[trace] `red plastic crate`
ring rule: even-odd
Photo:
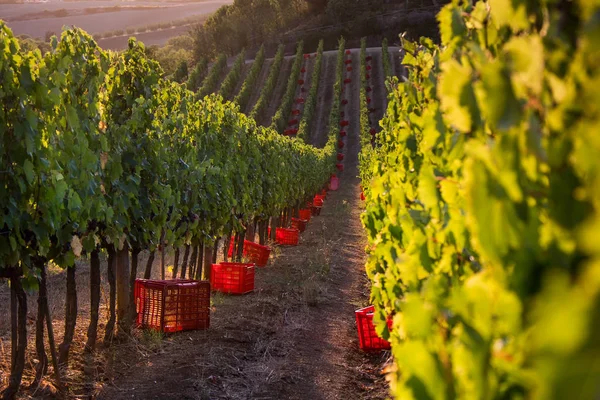
[[[261,245],[252,241],[244,240],[243,256],[247,257],[251,262],[255,264],[259,267],[264,267],[268,263],[269,255],[270,257],[271,248],[267,246]],[[228,257],[232,257],[233,253],[233,237],[230,242],[230,246],[228,252]]]
[[[299,209],[299,218],[303,220],[310,221],[311,215],[311,210],[309,209]]]
[[[294,228],[276,228],[276,240],[278,244],[283,245],[298,245],[299,239],[299,230]]]
[[[374,306],[369,306],[355,311],[356,321],[360,348],[365,351],[373,351],[390,349],[390,343],[386,340],[379,337],[376,332],[373,321]],[[391,318],[388,321],[388,327],[391,327]]]
[[[208,329],[210,322],[210,285],[208,281],[185,280],[154,280],[136,279],[134,286],[134,295],[137,315],[136,322],[137,327],[149,328],[167,333],[187,330]]]
[[[334,191],[338,190],[339,186],[339,179],[336,177],[332,177],[330,180],[330,182],[329,189],[333,191]]]
[[[337,155],[337,159],[338,161],[342,161],[344,158],[344,154],[342,153],[338,153]]]
[[[254,290],[255,264],[235,263],[224,263],[212,264],[211,269],[211,277],[210,281],[212,290],[230,294],[244,294],[252,292]]]
[[[317,216],[321,214],[320,213],[322,208],[321,206],[314,206],[311,208],[311,212],[313,216]]]
[[[323,197],[319,195],[315,195],[314,199],[313,200],[313,205],[318,207],[322,207],[324,203],[324,199]]]
[[[299,230],[300,234],[301,233],[305,231],[308,223],[308,220],[297,218],[292,217],[291,220],[291,227]]]
[[[337,170],[341,172],[342,171],[344,170],[344,165],[341,163],[337,163],[336,166]]]

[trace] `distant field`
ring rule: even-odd
[[[24,34],[34,37],[43,38],[48,31],[59,33],[65,25],[76,26],[84,29],[90,33],[99,33],[123,29],[139,27],[182,19],[187,17],[211,14],[224,4],[230,4],[233,0],[210,0],[199,2],[166,2],[158,3],[154,1],[94,1],[70,2],[57,1],[44,3],[0,4],[0,19],[9,20],[7,24],[16,35]],[[85,9],[116,6],[127,7],[145,7],[140,9],[122,9],[117,11],[97,13],[88,15],[84,14]],[[71,15],[63,17],[50,16],[43,17],[44,12],[54,12],[64,10]],[[172,28],[171,30],[159,32],[161,37],[169,37],[169,31],[178,31]],[[36,19],[21,20],[29,15]],[[154,37],[149,33],[138,35],[140,37],[147,35]]]
[[[130,36],[136,37],[139,41],[143,42],[146,46],[155,45],[163,45],[172,37],[185,34],[190,28],[190,26],[179,26],[175,28],[152,32],[147,32],[103,39],[98,39],[98,43],[103,49],[120,50],[126,48]]]

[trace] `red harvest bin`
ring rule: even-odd
[[[254,290],[255,264],[235,263],[224,263],[212,264],[211,269],[211,276],[210,281],[212,290],[232,294],[244,294],[252,292]]]
[[[337,159],[338,161],[342,161],[344,158],[344,154],[342,153],[338,153],[337,155]]]
[[[360,348],[365,351],[373,351],[390,349],[390,343],[386,340],[379,337],[376,332],[373,323],[374,306],[369,306],[355,311],[356,322],[357,326]],[[388,327],[391,327],[391,318],[388,321]]]
[[[251,262],[255,264],[259,267],[264,267],[268,263],[269,255],[270,257],[271,248],[267,246],[261,245],[248,240],[244,240],[243,256],[247,257]],[[234,241],[232,236],[228,253],[228,257],[232,257],[233,253],[233,249]]]
[[[276,240],[278,244],[283,245],[298,245],[299,239],[299,230],[294,228],[276,228]]]
[[[320,213],[322,208],[321,206],[315,206],[311,207],[312,216],[316,216],[320,215]]]
[[[306,229],[308,222],[308,220],[297,218],[292,217],[291,220],[291,228],[293,228],[298,229],[300,233],[304,232]]]
[[[324,202],[324,200],[322,196],[316,195],[313,200],[313,205],[317,207],[322,207]]]
[[[303,220],[310,221],[311,215],[311,210],[309,209],[299,209],[299,218]]]
[[[330,182],[329,189],[333,191],[334,191],[338,190],[339,186],[339,179],[336,177],[331,177]]]
[[[338,163],[337,162],[336,167],[340,172],[344,170],[344,165],[342,163]]]
[[[154,280],[136,279],[134,286],[134,296],[137,315],[135,324],[139,327],[152,329],[167,333],[188,330],[208,329],[210,320],[210,285],[208,281],[185,280]]]

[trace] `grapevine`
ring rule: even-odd
[[[297,83],[297,78],[300,72],[303,58],[303,42],[301,41],[297,44],[297,49],[291,71],[288,80],[285,93],[284,94],[279,107],[272,119],[271,127],[281,133],[285,127],[286,121],[286,116],[290,113],[293,101]]]
[[[206,74],[208,66],[208,60],[205,58],[201,58],[198,62],[190,74],[186,83],[187,90],[195,91],[199,89]]]
[[[0,112],[0,179],[3,189],[0,193],[0,277],[9,278],[17,311],[15,321],[16,337],[10,383],[3,395],[12,398],[18,390],[23,372],[27,332],[27,289],[45,286],[45,267],[49,261],[66,268],[67,292],[64,335],[58,354],[59,363],[67,365],[77,318],[77,293],[75,283],[75,259],[91,255],[91,305],[87,349],[94,349],[97,333],[100,280],[98,254],[102,246],[109,254],[110,314],[105,337],[111,339],[116,319],[118,335],[128,336],[134,310],[132,284],[137,274],[138,254],[143,250],[153,250],[160,246],[207,244],[232,231],[243,231],[250,220],[272,215],[285,208],[303,203],[324,186],[333,166],[333,146],[320,149],[282,136],[270,128],[258,127],[254,120],[240,113],[238,106],[215,94],[199,99],[182,85],[163,79],[163,71],[157,63],[147,58],[144,45],[131,39],[127,50],[119,54],[103,52],[86,32],[76,29],[65,29],[60,39],[53,38],[52,49],[43,59],[39,52],[23,52],[10,30],[0,21],[0,38],[4,48],[0,55],[0,74],[4,77]],[[209,273],[198,266],[190,277],[199,279]],[[51,319],[47,308],[39,308],[38,317]],[[39,360],[46,359],[43,345],[38,351]],[[44,336],[43,327],[35,336]],[[54,359],[54,341],[50,345]]]
[[[302,118],[300,122],[297,137],[306,141],[307,137],[306,136],[310,134],[311,127],[314,115],[315,108],[317,104],[317,97],[322,64],[323,46],[323,39],[318,44],[317,55],[315,60],[315,64],[311,79],[311,87],[307,97]]]
[[[229,99],[232,95],[239,80],[243,70],[245,63],[245,50],[242,50],[237,56],[231,69],[225,78],[220,88],[218,93],[225,99]]]
[[[220,54],[207,75],[197,93],[197,97],[201,98],[211,93],[215,90],[218,83],[226,68],[227,64],[227,58],[225,54]]]
[[[396,398],[536,398],[540,399],[593,398],[598,390],[592,384],[594,355],[598,353],[599,251],[595,239],[599,233],[600,192],[597,133],[600,123],[597,107],[598,63],[598,4],[576,2],[566,9],[553,3],[488,2],[446,4],[438,16],[442,42],[440,47],[424,37],[418,43],[403,40],[404,63],[409,69],[408,81],[393,86],[376,148],[363,147],[361,175],[367,199],[363,222],[370,242],[367,272],[373,284],[371,298],[376,308],[375,323],[380,334],[391,341],[395,365],[390,370],[391,389]],[[391,333],[385,322],[389,315],[394,319]]]
[[[284,56],[284,46],[280,45],[274,58],[266,81],[261,91],[259,98],[250,113],[250,117],[256,120],[260,120],[264,111],[267,106],[277,82]]]
[[[257,54],[250,70],[239,92],[233,101],[238,104],[241,110],[245,109],[248,102],[254,86],[255,82],[259,75],[263,66],[265,57],[265,50],[262,45]]]

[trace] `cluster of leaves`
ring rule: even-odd
[[[250,114],[250,117],[256,120],[261,119],[270,99],[277,82],[284,57],[284,46],[279,44],[278,50],[274,58],[266,81],[262,89],[259,97]]]
[[[227,65],[227,56],[222,52],[217,58],[197,93],[197,97],[201,98],[214,92],[214,91],[226,69]]]
[[[162,78],[163,72],[158,63],[147,58],[143,45],[131,38],[128,50],[120,54],[104,53],[88,34],[78,29],[66,30],[59,41],[54,39],[51,50],[43,59],[39,51],[22,52],[12,33],[4,24],[0,24],[0,74],[3,78],[0,114],[0,210],[0,274],[6,276],[6,270],[17,271],[33,282],[38,274],[31,266],[31,257],[42,257],[68,267],[82,251],[91,251],[103,242],[114,243],[119,249],[126,243],[134,249],[154,249],[161,237],[168,245],[215,238],[257,217],[274,214],[285,207],[304,202],[324,185],[333,166],[331,153],[279,135],[269,128],[257,127],[255,121],[240,113],[236,105],[214,94],[199,100],[181,85]]]
[[[291,111],[297,86],[297,81],[303,61],[303,40],[298,42],[295,57],[288,80],[286,90],[283,96],[279,107],[272,119],[271,127],[282,133],[287,123],[287,117]]]
[[[314,68],[311,77],[311,87],[307,96],[303,111],[303,115],[299,125],[297,136],[299,138],[306,141],[307,137],[311,131],[311,126],[313,121],[315,108],[316,108],[318,91],[322,64],[323,44],[323,40],[321,40],[318,45],[317,54],[315,61]]]
[[[345,49],[345,40],[342,36],[338,42],[338,48],[336,70],[336,76],[334,84],[333,98],[333,102],[329,118],[328,127],[328,137],[337,140],[339,130],[340,114],[340,107],[342,99],[342,91],[345,67],[344,61]]]
[[[187,89],[195,92],[201,87],[202,82],[206,75],[208,68],[208,58],[202,58],[195,64],[194,68],[190,74],[186,83]]]
[[[382,59],[384,75],[384,79],[386,80],[390,77],[393,76],[392,68],[391,67],[390,56],[388,48],[388,43],[387,38],[384,38],[382,42]]]
[[[265,50],[263,44],[260,48],[255,58],[251,68],[246,78],[243,83],[239,93],[237,95],[234,100],[235,103],[238,104],[241,110],[245,110],[251,94],[254,88],[254,86],[263,66],[265,58]]]
[[[375,319],[379,333],[391,341],[395,365],[390,371],[391,388],[396,398],[535,398],[540,399],[595,398],[598,394],[596,361],[600,350],[600,248],[596,242],[600,234],[600,131],[599,93],[600,75],[600,9],[597,3],[581,0],[566,5],[549,2],[492,0],[448,4],[439,14],[442,48],[425,39],[403,43],[409,79],[393,88],[376,149],[369,155],[370,163],[360,165],[367,201],[363,221],[370,241],[367,271],[373,283],[371,297],[376,307]],[[390,333],[385,322],[390,314],[394,325]]]
[[[238,55],[235,60],[229,72],[225,78],[220,88],[218,93],[225,99],[230,99],[232,95],[241,76],[245,63],[245,50],[242,50]]]
[[[0,75],[3,83],[0,93],[0,220],[0,269],[19,269],[28,279],[27,284],[36,285],[35,272],[30,269],[32,257],[40,256],[50,258],[62,265],[74,262],[74,254],[70,250],[73,232],[87,229],[87,220],[106,220],[112,216],[101,196],[89,196],[90,192],[101,191],[101,181],[89,182],[101,173],[101,155],[108,150],[109,143],[99,127],[102,98],[109,59],[89,36],[78,30],[66,31],[61,42],[51,41],[52,49],[42,58],[39,49],[21,53],[19,44],[5,24],[0,21]]]

